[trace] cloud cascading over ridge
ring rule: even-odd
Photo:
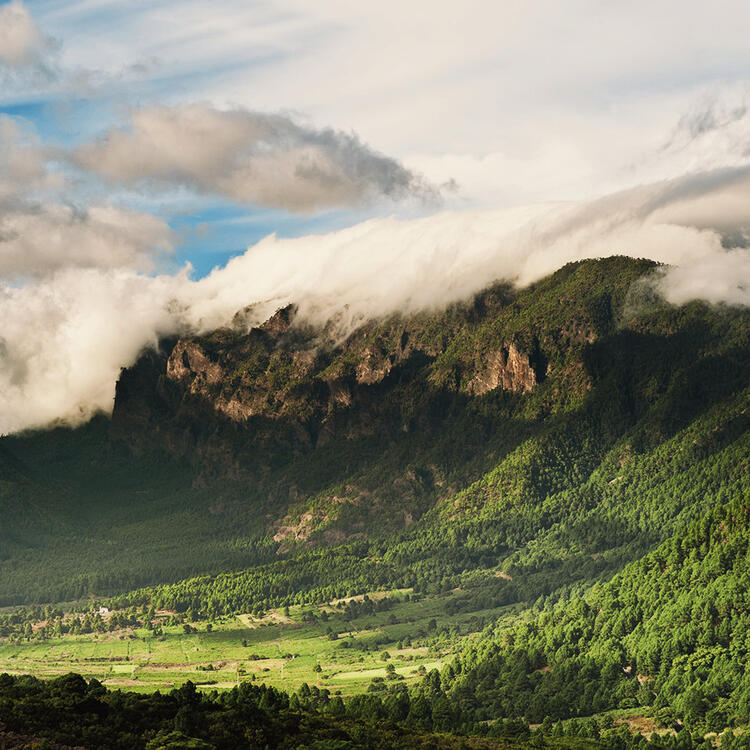
[[[444,13],[425,2],[370,18],[370,9],[333,0],[312,6],[292,0],[271,0],[267,7],[197,1],[179,5],[185,23],[161,23],[176,15],[174,0],[125,7],[109,3],[43,4],[40,28],[74,35],[81,49],[63,46],[41,31],[20,0],[0,6],[0,98],[12,116],[0,115],[0,433],[85,419],[97,411],[110,411],[118,371],[163,336],[207,331],[222,325],[251,303],[256,324],[290,301],[312,322],[334,321],[342,337],[371,317],[446,306],[500,279],[526,285],[572,260],[618,254],[647,257],[672,265],[653,280],[667,300],[750,305],[750,97],[743,26],[723,15],[713,50],[721,63],[707,99],[677,85],[684,72],[695,77],[704,35],[674,35],[674,17],[685,15],[693,32],[717,14],[699,3],[655,13],[651,2],[590,11],[587,1],[566,9],[473,2],[459,13]],[[269,235],[203,279],[194,280],[188,265],[173,275],[153,273],[178,239],[168,222],[190,230],[222,225],[231,204]],[[455,177],[470,184],[466,192],[445,201],[468,208],[409,220],[382,217],[383,209],[436,210],[442,184]],[[342,218],[322,211],[354,207],[347,229],[289,239],[271,234],[278,224],[291,234],[302,233],[287,213],[318,213],[319,227],[341,226]],[[381,155],[349,130],[315,129],[292,117],[248,109],[259,105],[272,113],[296,106],[321,122],[343,123],[394,155]],[[644,20],[644,34],[623,46],[619,29],[632,18]],[[143,89],[131,56],[154,61],[166,53],[171,58],[146,69]],[[130,23],[112,33],[113,16],[127,12]],[[680,43],[666,50],[662,32]],[[673,117],[691,100],[695,104],[682,118]],[[576,17],[571,36],[558,31]],[[115,120],[124,110],[132,112],[124,126]],[[96,67],[108,54],[109,71]],[[723,71],[735,72],[724,87]]]
[[[186,186],[200,192],[224,196],[235,201],[296,211],[355,205],[381,197],[397,199],[411,197],[436,199],[437,191],[393,159],[373,151],[353,135],[329,129],[317,130],[299,125],[287,116],[238,110],[218,110],[203,103],[176,107],[148,107],[133,112],[129,129],[112,129],[97,141],[80,146],[73,157],[78,165],[111,181],[129,184],[152,181],[161,185]]]
[[[55,419],[78,422],[97,411],[110,411],[118,369],[133,362],[139,351],[161,336],[206,331],[228,324],[237,310],[257,302],[255,324],[289,302],[296,302],[306,319],[320,323],[334,319],[342,336],[371,317],[441,307],[467,296],[499,278],[523,285],[545,276],[568,261],[617,254],[644,256],[673,265],[659,281],[662,293],[674,304],[697,298],[732,304],[750,305],[750,249],[725,247],[727,232],[744,237],[744,213],[738,208],[750,199],[750,176],[723,171],[647,186],[586,203],[549,204],[490,211],[443,212],[419,220],[374,219],[337,232],[294,239],[266,238],[205,278],[193,282],[186,273],[148,277],[130,268],[63,269],[18,288],[0,284],[0,301],[4,314],[0,327],[0,433],[44,425]]]

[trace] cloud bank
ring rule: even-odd
[[[258,302],[251,324],[260,322],[285,303],[296,301],[305,317],[315,323],[336,319],[341,336],[372,317],[444,306],[467,296],[499,278],[525,285],[555,270],[567,261],[616,254],[643,256],[674,265],[661,282],[665,298],[677,304],[696,298],[739,305],[750,305],[750,251],[744,247],[726,248],[726,233],[744,238],[748,232],[742,207],[750,198],[750,177],[746,170],[722,170],[639,188],[586,203],[538,205],[495,211],[444,212],[416,220],[376,219],[325,235],[288,239],[269,236],[202,280],[191,281],[187,270],[174,276],[147,276],[128,267],[59,270],[22,286],[0,285],[0,433],[46,424],[55,419],[77,422],[97,411],[110,411],[119,368],[132,363],[141,349],[165,335],[207,331],[229,323],[237,310]]]
[[[317,130],[299,125],[287,116],[240,110],[218,110],[203,103],[176,107],[151,107],[133,111],[129,129],[112,129],[97,141],[79,147],[74,156],[76,164],[111,181],[132,185],[152,180],[162,186],[184,186],[202,193],[216,194],[238,202],[299,211],[356,205],[381,197],[400,199],[407,197],[437,199],[438,192],[392,158],[376,153],[353,135],[329,129]]]
[[[229,323],[237,311],[253,303],[253,325],[291,301],[314,323],[334,320],[342,337],[369,318],[448,305],[500,279],[526,285],[572,260],[618,254],[645,256],[672,265],[659,280],[661,292],[674,304],[698,298],[717,303],[750,305],[750,120],[746,82],[696,105],[673,126],[673,111],[686,103],[677,79],[703,74],[703,29],[717,21],[715,10],[701,5],[653,15],[651,2],[591,13],[585,2],[572,10],[494,5],[491,17],[480,0],[458,13],[437,13],[426,1],[372,18],[369,11],[334,0],[313,5],[281,0],[273,7],[181,3],[179,25],[162,23],[175,15],[173,0],[122,9],[106,3],[48,4],[42,28],[66,28],[80,43],[64,49],[41,31],[19,0],[0,6],[0,100],[25,105],[36,96],[49,104],[85,90],[112,97],[113,109],[84,109],[65,139],[40,118],[55,148],[43,144],[20,118],[0,115],[0,433],[86,418],[97,411],[110,411],[118,371],[163,336],[204,331]],[[183,193],[206,208],[231,202],[301,213],[404,199],[430,202],[441,192],[404,164],[415,165],[438,182],[465,176],[481,196],[469,211],[443,211],[422,219],[377,218],[328,234],[289,239],[268,236],[205,278],[193,281],[188,267],[173,276],[152,272],[176,241],[166,220],[141,209],[168,214],[170,198]],[[371,149],[351,132],[307,126],[291,117],[226,104],[247,102],[275,112],[292,103],[324,122],[345,123],[404,158],[404,162]],[[719,45],[726,70],[747,71],[745,26],[720,13]],[[185,90],[180,62],[132,67],[133,43],[145,35],[153,40],[135,51],[137,60],[191,51]],[[127,93],[111,83],[143,74],[155,87]],[[649,19],[635,43],[618,32],[636,17]],[[154,102],[133,110],[122,125],[112,119],[133,101]],[[674,33],[675,18],[687,18],[698,36]],[[560,195],[585,197],[573,203],[538,203]],[[183,102],[198,98],[224,102],[224,107]],[[519,208],[476,210],[476,207],[529,203]],[[103,49],[114,70],[99,70]],[[207,83],[222,79],[225,96]],[[93,11],[94,28],[78,22]],[[113,12],[131,24],[113,23]]]

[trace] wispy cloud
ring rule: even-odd
[[[49,186],[54,180],[48,172],[45,164],[44,149],[34,134],[24,130],[16,120],[0,114],[0,204],[26,197],[30,193]]]

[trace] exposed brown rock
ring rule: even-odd
[[[190,339],[178,341],[167,360],[166,375],[171,380],[179,382],[192,393],[199,392],[204,385],[213,385],[221,383],[225,374],[221,365],[210,357],[197,341]]]
[[[486,356],[484,366],[473,378],[470,385],[471,392],[476,395],[481,395],[499,387],[509,391],[518,392],[528,392],[538,383],[537,373],[528,354],[521,352],[515,344],[511,342]]]
[[[273,337],[277,338],[288,332],[292,325],[296,316],[297,309],[295,305],[290,304],[280,309],[265,322],[260,327],[261,330]]]
[[[348,407],[352,404],[352,395],[350,387],[345,381],[336,379],[327,380],[327,384],[330,392],[330,400],[332,405]]]
[[[364,351],[362,358],[356,368],[356,377],[357,383],[364,385],[372,385],[381,382],[391,371],[393,364],[392,359],[386,355],[382,348],[373,345],[367,347]]]
[[[304,541],[309,537],[313,530],[314,522],[314,517],[312,513],[304,513],[297,523],[290,522],[288,518],[284,519],[277,532],[272,539],[277,542]],[[322,517],[324,523],[327,517]]]

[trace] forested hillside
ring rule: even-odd
[[[598,584],[587,590],[574,589],[552,604],[537,603],[524,623],[487,630],[482,645],[468,650],[443,676],[447,692],[457,703],[479,708],[482,716],[524,716],[530,721],[588,715],[613,707],[652,706],[665,724],[683,723],[693,729],[721,731],[725,726],[746,723],[750,717],[750,684],[747,667],[750,650],[750,496],[745,495],[708,511],[678,534],[604,584]]]
[[[419,700],[420,731],[461,730],[476,738],[499,720],[543,725],[537,737],[522,733],[513,741],[542,743],[565,732],[592,743],[606,739],[582,720],[609,710],[643,708],[663,729],[701,734],[750,724],[748,560],[750,449],[750,312],[743,308],[666,304],[654,290],[659,269],[649,262],[617,257],[571,264],[526,290],[497,285],[451,309],[369,322],[343,334],[341,320],[314,329],[290,306],[248,332],[251,310],[239,312],[233,328],[165,342],[121,375],[112,419],[101,417],[86,425],[0,439],[0,603],[15,606],[103,597],[116,612],[168,612],[175,622],[212,622],[223,616],[305,605],[327,605],[344,597],[395,589],[446,599],[445,617],[483,611],[479,633],[442,625],[423,636],[425,647],[452,657],[417,686],[383,685],[360,701],[347,701],[348,720],[405,722]],[[42,610],[0,614],[0,632],[12,639],[38,640]],[[513,604],[488,623],[486,611]],[[68,622],[46,609],[47,624]],[[623,746],[611,732],[606,747]]]
[[[203,573],[245,569],[319,547],[370,544],[397,535],[382,563],[399,582],[405,562],[411,578],[439,580],[468,568],[542,564],[548,549],[552,565],[568,565],[579,574],[614,568],[663,539],[670,528],[700,511],[696,502],[677,509],[674,487],[669,508],[653,527],[653,508],[663,502],[634,489],[633,482],[647,482],[648,462],[663,471],[652,487],[660,493],[698,461],[725,485],[739,474],[715,469],[722,450],[745,433],[745,415],[735,413],[743,401],[749,355],[747,311],[696,304],[674,309],[660,302],[645,278],[657,271],[651,262],[612,258],[569,265],[535,286],[517,292],[501,284],[450,310],[363,325],[343,341],[331,337],[337,329],[312,329],[287,308],[256,330],[227,329],[205,337],[165,342],[160,353],[148,353],[119,379],[113,422],[101,418],[77,430],[62,429],[1,439],[3,526],[0,602],[69,600],[90,594],[108,594]],[[689,459],[680,445],[690,429],[702,431]],[[695,476],[679,480],[695,495]],[[571,564],[586,538],[591,549]]]

